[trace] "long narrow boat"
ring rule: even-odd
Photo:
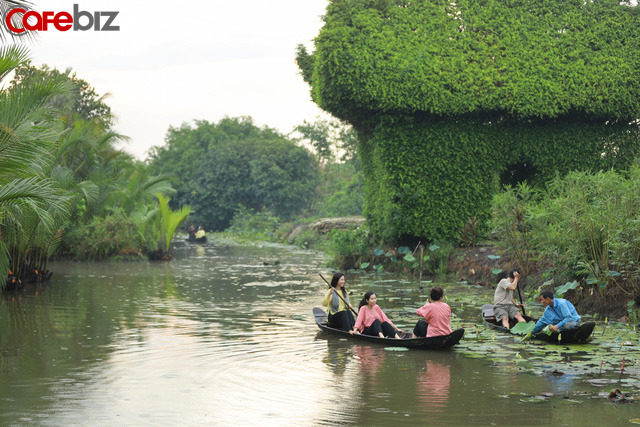
[[[485,324],[490,328],[501,332],[510,333],[510,329],[504,327],[503,325],[496,320],[494,313],[494,305],[490,304],[484,304],[482,307],[482,319]],[[538,320],[529,316],[523,316],[527,322],[532,321],[536,321]],[[514,319],[510,319],[510,328],[512,328],[518,322]]]
[[[330,327],[327,322],[327,315],[325,311],[320,308],[316,307],[312,309],[317,325],[323,332],[355,340],[379,344],[394,347],[402,347],[414,349],[439,350],[444,350],[449,349],[458,343],[463,337],[465,330],[461,328],[454,331],[448,335],[424,338],[412,338],[411,332],[405,332],[399,333],[401,339],[389,338],[383,338],[360,334],[356,334],[352,335],[347,331],[342,330]]]
[[[567,331],[560,333],[555,332],[550,335],[542,333],[531,334],[531,338],[553,343],[568,344],[578,344],[588,342],[595,326],[595,322],[588,322],[581,325],[576,329]],[[484,323],[492,329],[507,333],[511,333],[509,329],[505,328],[497,322],[493,310],[494,306],[490,304],[486,304],[482,306],[482,318]],[[532,321],[537,321],[537,319],[527,316],[523,316],[527,322]],[[510,327],[514,326],[516,322],[514,319],[510,319]]]
[[[207,241],[207,237],[205,236],[198,238],[193,237],[192,239],[191,237],[185,238],[185,241],[195,243],[204,243]]]

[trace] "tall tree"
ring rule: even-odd
[[[50,100],[54,97],[70,93],[67,81],[51,76],[32,80],[27,84],[10,86],[0,91],[0,277],[5,278],[9,273],[20,281],[24,265],[36,259],[45,262],[52,242],[59,237],[57,228],[67,211],[68,200],[49,176],[53,163],[53,145],[63,129],[57,124]],[[0,47],[0,78],[5,78],[8,73],[27,60],[28,51],[24,48],[14,46]],[[3,279],[0,288],[6,285]]]
[[[309,151],[297,145],[271,128],[257,128],[250,118],[224,118],[215,124],[204,121],[196,122],[195,128],[185,125],[177,129],[170,128],[165,146],[156,148],[152,156],[153,170],[157,173],[174,173],[179,181],[176,200],[178,205],[189,204],[194,210],[193,220],[202,222],[207,228],[221,230],[227,228],[235,212],[240,205],[255,210],[267,209],[277,216],[289,218],[308,207],[314,196],[318,178],[317,164]]]
[[[454,238],[468,217],[488,218],[490,199],[500,184],[519,176],[538,182],[573,169],[626,168],[639,151],[640,81],[635,77],[640,66],[639,8],[611,0],[517,0],[507,3],[497,0],[466,0],[453,2],[437,0],[332,0],[329,5],[312,54],[300,45],[297,58],[304,79],[311,85],[312,98],[325,110],[359,129],[359,147],[366,187],[365,213],[375,234],[392,239],[419,238]]]

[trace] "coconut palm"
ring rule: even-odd
[[[47,176],[53,161],[53,146],[63,129],[55,121],[49,101],[53,96],[68,93],[69,85],[60,79],[43,78],[21,85],[16,85],[0,90],[0,289],[5,285],[3,278],[8,276],[10,270],[17,277],[29,252],[36,232],[41,243],[49,239],[42,237],[47,233],[52,236],[56,234],[55,225],[61,214],[67,211],[67,199],[62,197],[58,186]],[[28,60],[28,51],[24,47],[7,46],[0,48],[0,82],[17,66]]]

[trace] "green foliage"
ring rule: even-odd
[[[157,245],[166,252],[169,252],[171,242],[180,226],[189,214],[192,208],[189,205],[181,207],[178,211],[173,211],[169,206],[169,198],[157,192],[157,195],[160,218],[160,240]]]
[[[521,183],[515,187],[507,187],[503,192],[496,195],[493,200],[492,213],[492,227],[498,238],[502,247],[508,251],[512,263],[519,268],[524,276],[528,275],[535,265],[536,251],[536,240],[544,228],[544,224],[540,218],[544,218],[544,212],[541,212],[536,199],[536,191],[525,183]]]
[[[40,80],[47,76],[55,78],[59,78],[69,81],[71,88],[71,96],[57,96],[52,99],[52,106],[63,115],[73,119],[78,118],[88,122],[92,122],[98,124],[103,129],[109,129],[114,122],[110,107],[103,101],[108,95],[99,96],[91,85],[83,79],[78,78],[71,68],[67,68],[64,72],[51,68],[45,64],[39,68],[34,66],[28,62],[15,69],[14,77],[11,84],[16,85],[28,84],[30,80],[35,81]]]
[[[279,226],[280,222],[279,218],[266,211],[256,212],[248,209],[241,205],[237,210],[231,222],[231,225],[228,231],[247,237],[260,240],[272,240],[275,236]]]
[[[155,173],[173,173],[179,178],[175,200],[179,204],[189,203],[194,209],[193,220],[204,225],[208,229],[220,230],[228,228],[239,204],[255,211],[267,210],[284,219],[290,218],[308,207],[313,198],[318,181],[317,165],[313,157],[306,149],[299,147],[272,129],[255,127],[250,118],[223,118],[217,125],[197,120],[195,129],[185,124],[179,128],[169,128],[165,146],[156,148],[152,156],[152,166]]]
[[[126,218],[120,212],[103,218],[95,217],[87,224],[82,224],[68,231],[65,239],[64,254],[80,260],[99,260],[118,255],[139,255],[141,251],[140,235],[138,230],[138,226],[133,219]]]
[[[629,179],[614,171],[593,173],[571,173],[563,179],[556,179],[549,185],[549,195],[546,205],[550,232],[548,238],[549,249],[565,255],[569,261],[578,266],[578,273],[594,276],[595,280],[604,285],[615,283],[620,271],[635,272],[640,257],[640,168],[634,166],[629,173]]]
[[[302,136],[295,140],[300,144],[313,147],[320,164],[320,183],[315,201],[309,210],[314,215],[322,217],[337,217],[355,215],[361,215],[364,202],[364,182],[357,153],[357,136],[354,129],[337,120],[319,120],[313,123],[305,121],[294,130]]]
[[[615,171],[591,173],[573,172],[564,177],[557,177],[549,183],[547,190],[539,197],[526,185],[506,189],[494,198],[492,224],[500,245],[507,250],[511,259],[526,273],[534,264],[533,254],[538,253],[562,266],[570,268],[573,274],[585,277],[585,284],[595,286],[599,290],[618,284],[622,279],[634,284],[640,274],[638,267],[640,259],[640,168],[633,166],[626,177]],[[576,288],[566,286],[559,288],[566,290]]]
[[[302,47],[298,47],[298,62],[312,90],[312,98],[325,110],[354,126],[360,133],[359,151],[364,175],[366,201],[364,211],[374,235],[390,242],[412,236],[424,239],[456,239],[468,218],[475,216],[480,227],[488,220],[491,197],[498,190],[500,182],[513,184],[526,180],[537,186],[558,174],[563,175],[572,170],[626,169],[639,150],[638,126],[633,122],[640,114],[640,85],[632,71],[640,66],[640,35],[634,30],[639,22],[638,9],[603,0],[588,3],[520,0],[511,3],[469,0],[461,2],[369,0],[331,1],[323,28],[315,41],[316,52],[310,54]]]
[[[498,163],[497,153],[503,145],[490,126],[475,125],[471,122],[454,121],[444,122],[417,120],[397,120],[387,119],[379,123],[371,140],[361,142],[359,146],[365,181],[366,200],[364,210],[373,233],[386,241],[391,242],[403,236],[417,236],[429,240],[440,238],[455,239],[467,218],[475,215],[480,222],[488,220],[490,197],[496,185],[493,172]],[[483,140],[488,142],[483,146],[477,142]]]
[[[59,227],[69,213],[69,199],[61,190],[51,175],[53,167],[52,153],[56,139],[60,134],[61,128],[57,125],[51,102],[56,96],[66,96],[69,92],[69,86],[65,80],[54,76],[44,76],[43,78],[19,85],[0,88],[0,278],[0,289],[4,289],[9,272],[19,280],[24,279],[27,269],[34,272],[46,270],[48,255],[59,239]],[[0,79],[4,78],[13,70],[25,62],[28,56],[27,49],[12,46],[0,47]]]
[[[334,229],[329,232],[327,236],[327,249],[329,254],[333,256],[333,263],[341,266],[346,269],[353,268],[358,268],[363,261],[369,259],[369,230],[365,227],[358,227],[360,228],[346,230]]]
[[[317,200],[310,209],[320,217],[337,217],[357,215],[362,215],[362,211],[364,203],[364,182],[362,173],[356,171],[352,163],[333,163],[324,166]]]
[[[594,117],[633,120],[640,116],[640,84],[634,76],[634,70],[640,69],[640,34],[634,30],[640,26],[639,9],[608,0],[587,2],[542,0],[517,0],[506,3],[496,0],[467,0],[455,3],[429,0],[404,1],[386,0],[334,0],[328,5],[324,26],[315,41],[316,51],[310,56],[303,47],[298,47],[298,62],[305,77],[311,75],[312,95],[322,108],[353,123],[363,111],[408,112],[419,111],[442,116],[481,114],[491,111],[522,117],[557,117],[579,113]]]

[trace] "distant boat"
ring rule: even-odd
[[[200,237],[202,238],[197,238],[190,236],[184,240],[188,241],[186,242],[197,243],[204,243],[207,241],[207,237],[206,236]]]

